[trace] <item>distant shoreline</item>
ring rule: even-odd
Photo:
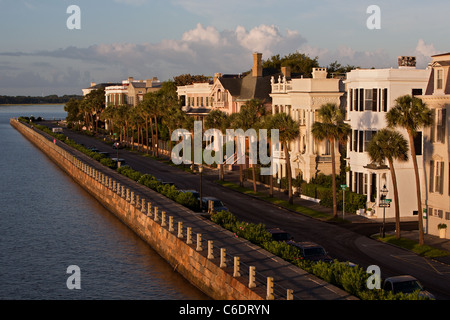
[[[0,104],[0,106],[21,106],[38,105],[63,105],[66,103],[18,103],[16,104]]]

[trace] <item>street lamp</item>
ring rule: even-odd
[[[201,165],[200,164],[198,169],[200,174],[200,210],[203,211],[202,194],[202,178],[203,166]]]
[[[383,206],[383,216],[382,233],[382,238],[386,237],[385,236],[385,209],[388,204],[385,200],[388,192],[388,190],[385,185],[382,186],[384,187],[380,190],[380,204],[384,205]],[[381,200],[382,201],[384,202],[381,203]]]

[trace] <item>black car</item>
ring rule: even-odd
[[[285,231],[278,228],[274,228],[266,230],[272,235],[272,239],[275,241],[289,241],[293,239],[293,238],[290,234]]]
[[[330,263],[334,260],[331,258],[323,247],[313,242],[300,242],[290,241],[287,243],[301,250],[301,255],[304,259],[309,260],[315,262],[321,261]]]
[[[200,193],[198,191],[194,190],[178,190],[181,192],[187,193],[191,193],[195,198],[195,199],[199,200],[200,198]]]

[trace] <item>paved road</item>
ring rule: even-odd
[[[350,261],[365,268],[371,265],[379,265],[383,278],[390,276],[404,274],[411,274],[420,280],[428,290],[432,292],[438,299],[450,299],[450,266],[445,264],[418,256],[408,251],[370,239],[367,235],[379,231],[379,224],[343,225],[337,225],[323,222],[307,217],[225,188],[213,182],[218,176],[217,171],[206,170],[203,174],[203,196],[214,196],[220,198],[230,210],[241,220],[258,223],[262,222],[268,227],[279,227],[287,231],[297,240],[308,240],[316,242],[324,246],[331,256],[341,261]],[[131,167],[141,172],[151,174],[163,180],[174,182],[178,189],[200,189],[200,176],[182,171],[178,168],[171,166],[126,150],[119,150],[119,157],[124,158]],[[65,134],[79,143],[89,146],[95,146],[101,151],[109,152],[115,156],[116,151],[101,141],[66,130]],[[409,224],[409,228],[415,228],[415,224]]]

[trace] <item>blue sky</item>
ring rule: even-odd
[[[263,52],[263,60],[275,54],[284,55],[298,51],[319,58],[319,63],[325,67],[333,61],[363,67],[395,67],[398,55],[416,55],[419,67],[425,68],[431,55],[450,51],[448,40],[450,25],[448,14],[450,7],[448,0],[421,1],[417,0],[366,1],[362,0],[274,0],[230,0],[226,1],[178,0],[0,0],[0,26],[2,30],[0,50],[0,95],[81,94],[81,89],[89,86],[90,82],[119,82],[131,76],[138,80],[156,77],[164,81],[184,73],[212,75],[216,72],[237,73],[251,69],[253,51]],[[381,30],[369,30],[365,23],[370,16],[366,11],[371,4],[381,8]],[[70,5],[80,6],[81,30],[70,30],[65,23],[70,15],[66,11]]]

